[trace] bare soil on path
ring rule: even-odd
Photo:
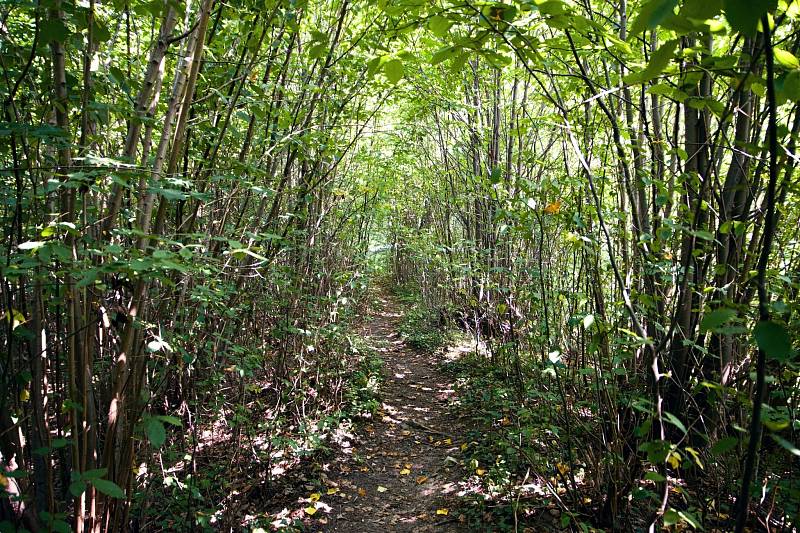
[[[401,318],[400,306],[392,296],[384,293],[378,297],[377,307],[366,320],[364,333],[371,345],[376,348],[384,362],[384,381],[381,388],[381,407],[374,420],[360,425],[356,438],[350,447],[343,447],[327,466],[327,476],[340,498],[326,497],[330,509],[323,520],[310,520],[311,531],[329,531],[361,533],[384,532],[466,531],[456,510],[461,472],[458,462],[463,429],[448,411],[455,395],[452,378],[440,369],[436,356],[414,350],[405,344],[398,331]]]

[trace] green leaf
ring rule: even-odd
[[[101,468],[99,469],[95,469],[86,471],[80,474],[83,480],[89,480],[96,479],[100,478],[106,474],[107,470],[106,468]]]
[[[309,58],[318,58],[322,57],[327,53],[328,49],[328,43],[319,43],[311,48],[309,51]]]
[[[738,439],[735,437],[725,437],[716,442],[711,448],[711,452],[713,455],[720,456],[726,453],[736,447],[738,443]]]
[[[445,36],[448,32],[452,24],[450,20],[440,15],[434,15],[428,22],[428,27],[433,34],[440,38]]]
[[[51,18],[41,22],[39,28],[42,41],[47,43],[55,41],[58,42],[64,42],[71,32],[61,19]]]
[[[782,66],[788,69],[795,69],[800,68],[800,62],[796,56],[790,52],[780,48],[774,48],[773,52],[775,60]]]
[[[688,432],[685,426],[676,416],[671,413],[664,411],[663,414],[667,421],[675,426],[683,432],[684,434]]]
[[[668,16],[672,14],[674,9],[678,3],[677,0],[652,0],[641,7],[639,13],[631,27],[629,37],[632,38],[639,34],[647,29],[653,29]]]
[[[22,251],[33,250],[38,249],[46,243],[43,241],[28,241],[18,245],[17,248]]]
[[[113,498],[117,498],[121,499],[125,498],[125,494],[123,490],[115,483],[109,480],[103,479],[95,479],[90,482],[98,491],[104,494]]]
[[[800,450],[794,444],[787,440],[775,434],[770,434],[771,438],[777,443],[792,454],[796,456],[800,457]]]
[[[76,498],[82,495],[86,488],[86,482],[82,480],[77,480],[70,483],[69,488],[70,493]]]
[[[397,59],[393,59],[383,64],[384,72],[388,80],[392,83],[397,83],[403,78],[404,72],[403,64],[401,60]]]
[[[792,355],[791,339],[785,326],[771,321],[760,321],[755,327],[753,331],[753,336],[758,347],[765,352],[767,358],[783,362],[787,361]]]
[[[682,510],[678,512],[679,517],[682,519],[694,528],[702,530],[703,528],[701,522],[692,514],[687,511]]]
[[[724,0],[724,9],[726,18],[733,29],[748,36],[754,37],[757,31],[759,20],[766,14],[777,7],[777,0]]]
[[[154,447],[159,448],[163,445],[166,439],[166,432],[163,424],[158,418],[148,418],[145,423],[145,432],[149,441]]]
[[[715,331],[724,324],[728,322],[736,316],[736,311],[728,308],[719,308],[707,313],[703,318],[700,324],[700,329],[701,333],[709,331]]]
[[[666,478],[658,472],[650,471],[645,474],[644,479],[653,481],[658,482],[662,482],[666,480]]]
[[[163,422],[179,427],[182,427],[182,421],[178,418],[173,416],[165,415],[161,415],[157,417],[157,418]]]
[[[675,49],[679,41],[674,39],[663,43],[652,55],[650,61],[644,69],[638,72],[632,72],[624,77],[623,80],[626,84],[637,84],[646,82],[660,75],[669,64],[674,57]]]

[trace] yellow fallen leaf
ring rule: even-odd
[[[304,509],[304,511],[309,515],[314,515],[317,511],[316,507],[312,506],[309,506]]]
[[[418,476],[416,479],[416,483],[418,484],[422,484],[426,482],[428,478],[428,476],[427,476],[421,475],[423,476]]]
[[[333,495],[339,492],[339,488],[333,487],[335,488],[329,488],[326,492],[327,495]]]
[[[486,471],[485,469],[479,468],[476,470],[477,475],[481,476],[485,475]]]
[[[399,474],[402,475],[406,475],[410,474],[411,470],[407,468],[403,468],[405,469],[400,470]]]
[[[450,438],[446,438],[444,441],[445,444],[450,445],[452,444],[452,439]]]
[[[382,486],[378,486],[377,488],[377,492],[382,493],[386,492],[388,490],[387,488]]]
[[[466,443],[462,443],[460,447],[461,451],[465,451],[468,447],[468,444]]]
[[[405,463],[404,466],[406,468],[410,468],[408,469],[412,468],[412,464],[410,463]]]
[[[369,472],[369,468],[365,466],[363,467],[361,467],[360,470],[362,472]]]
[[[569,466],[560,462],[559,461],[556,466],[561,475],[565,475],[569,470]]]
[[[311,502],[316,502],[320,499],[321,495],[320,493],[312,493],[309,497],[309,498]]]
[[[359,496],[366,496],[366,490],[363,488],[358,488],[358,492],[357,490]]]
[[[449,511],[447,508],[441,508],[436,510],[436,514],[439,515],[448,515]]]

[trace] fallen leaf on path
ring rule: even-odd
[[[319,500],[321,496],[321,494],[319,493],[314,493],[310,495],[309,498],[311,502],[315,502]]]
[[[335,488],[330,488],[325,492],[329,495],[333,495],[339,492],[339,488],[337,488],[333,487]]]
[[[477,476],[481,476],[485,475],[486,471],[485,469],[480,468],[476,469]]]
[[[436,514],[439,515],[447,515],[449,514],[449,510],[446,508],[441,508],[436,510]]]
[[[314,515],[317,511],[317,509],[313,506],[309,506],[304,509],[304,511],[309,515]]]
[[[377,490],[379,493],[383,493],[387,491],[388,490],[387,488],[382,486],[378,486],[377,489]]]
[[[428,479],[428,476],[422,475],[423,476],[418,476],[416,479],[417,484],[421,484],[425,483]]]
[[[450,438],[446,438],[444,441],[445,444],[450,445],[452,444],[452,439]]]
[[[400,470],[399,474],[402,475],[406,475],[410,474],[411,470],[407,468],[403,468],[405,469]]]
[[[358,488],[358,492],[357,490],[359,496],[366,496],[366,490],[363,488]]]

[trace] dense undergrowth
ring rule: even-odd
[[[464,436],[459,463],[463,468],[465,501],[461,505],[462,521],[478,531],[490,522],[494,531],[545,530],[595,531],[613,529],[646,530],[648,517],[655,513],[660,499],[655,483],[663,478],[656,468],[650,466],[632,488],[624,509],[617,510],[618,521],[611,525],[602,478],[609,467],[603,437],[609,423],[597,409],[596,394],[607,394],[612,390],[596,373],[559,360],[539,361],[529,358],[522,366],[506,365],[475,341],[481,335],[464,331],[462,322],[442,321],[440,310],[421,300],[418,289],[409,284],[395,289],[406,305],[402,324],[409,343],[432,354],[455,353],[442,361],[443,369],[455,377],[458,401],[451,407],[453,416],[467,419],[470,430]],[[670,507],[665,514],[665,526],[725,531],[729,527],[736,487],[729,479],[733,447],[726,441],[708,448],[685,448],[694,460],[682,468],[683,477],[672,479]],[[773,512],[792,517],[797,505],[796,488],[790,478],[765,495],[765,522]],[[764,458],[764,469],[778,476],[787,475],[782,447],[768,446]],[[645,408],[641,398],[632,393],[618,390],[619,401]],[[652,454],[646,442],[636,452],[642,462]],[[635,435],[644,436],[648,425],[646,419]]]

